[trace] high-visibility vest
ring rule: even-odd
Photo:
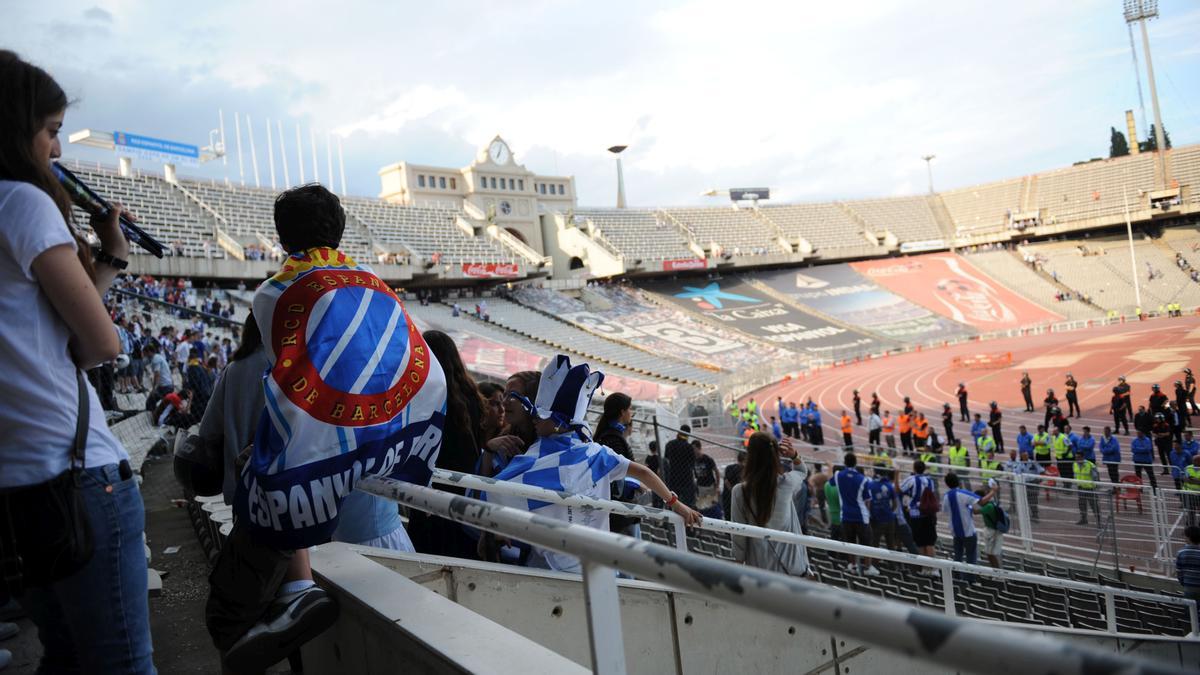
[[[756,413],[757,407],[757,403],[753,401],[749,401],[747,405],[747,410],[752,414]]]
[[[883,433],[889,435],[893,433],[895,428],[894,423],[890,415],[884,417],[882,421],[882,429]]]
[[[948,450],[950,464],[953,466],[960,466],[965,467],[969,464],[967,447],[957,447],[951,446]]]
[[[996,448],[996,443],[993,437],[989,436],[981,437],[977,450],[981,457],[985,454],[990,455],[994,453]]]
[[[1000,472],[1001,462],[987,459],[980,459],[981,476],[984,481],[996,477]]]
[[[848,434],[852,433],[853,426],[852,425],[851,419],[848,415],[841,418],[841,430],[843,434]]]
[[[874,461],[875,464],[881,466],[886,466],[890,467],[892,465],[892,461],[890,457],[886,452],[880,451],[878,455],[875,456]]]
[[[927,451],[920,454],[920,460],[927,464],[938,463],[938,457],[936,454]]]
[[[1074,464],[1074,477],[1077,481],[1077,486],[1081,489],[1091,490],[1095,488],[1095,483],[1091,478],[1092,472],[1095,468],[1095,464],[1087,459],[1081,462],[1077,461]]]
[[[910,416],[906,414],[900,414],[898,420],[899,430],[901,434],[911,433],[911,427]]]
[[[927,420],[918,420],[916,426],[913,431],[914,435],[915,436],[920,439],[927,439],[930,432],[928,422]]]
[[[1192,480],[1200,481],[1200,469],[1193,465],[1186,466],[1187,477]],[[1196,484],[1188,482],[1184,482],[1183,487],[1185,491],[1200,492],[1200,484]]]
[[[1069,439],[1066,434],[1061,433],[1056,435],[1053,442],[1053,446],[1056,458],[1060,460],[1069,459],[1073,456],[1069,441]]]
[[[1033,435],[1033,445],[1035,457],[1050,458],[1049,445],[1049,434],[1045,432]]]

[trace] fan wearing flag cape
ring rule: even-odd
[[[542,371],[535,402],[515,393],[510,394],[532,415],[538,438],[525,453],[514,458],[495,478],[553,490],[605,499],[609,499],[611,483],[628,477],[638,481],[658,496],[689,525],[699,523],[701,515],[678,500],[657,475],[644,465],[625,458],[606,446],[593,442],[584,417],[593,394],[605,377],[602,372],[592,371],[586,363],[572,367],[569,357],[557,354]],[[536,512],[540,515],[608,531],[607,513],[493,493],[484,495],[489,502]],[[573,556],[534,547],[529,559],[529,566],[569,572],[581,572],[579,560]]]
[[[396,517],[396,504],[362,493],[351,494],[360,478],[376,474],[427,486],[440,449],[447,402],[444,373],[395,293],[369,269],[338,250],[346,218],[337,196],[313,183],[285,191],[275,201],[274,218],[282,247],[290,254],[278,272],[259,286],[252,302],[269,366],[262,378],[265,405],[232,501],[236,521],[210,576],[210,595],[206,611],[206,624],[227,668],[236,672],[259,672],[329,626],[336,617],[336,604],[311,580],[306,548],[329,541],[340,523],[358,532],[369,529],[387,513]]]

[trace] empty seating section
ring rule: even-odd
[[[1137,206],[1139,191],[1150,191],[1154,185],[1154,155],[1148,153],[1108,160],[1104,160],[1038,174],[1036,180],[1037,189],[1036,202],[1043,223],[1056,223],[1119,215],[1124,212],[1124,197],[1128,197],[1131,210]]]
[[[1200,145],[1191,145],[1185,147],[1172,149],[1168,156],[1169,172],[1172,180],[1190,187],[1190,192],[1185,201],[1189,204],[1200,204]]]
[[[701,246],[707,247],[712,242],[718,243],[726,253],[737,255],[747,255],[770,252],[776,252],[780,249],[772,243],[773,232],[769,225],[755,217],[750,210],[727,208],[671,208],[666,210],[670,215],[689,228],[694,234]]]
[[[123,177],[113,171],[93,165],[67,163],[68,167],[94,190],[111,201],[119,202],[137,216],[140,225],[170,249],[181,249],[183,255],[194,257],[224,257],[224,250],[215,244],[214,231],[215,220],[199,208],[187,202],[186,198],[163,179],[138,175]],[[76,209],[76,220],[81,224],[87,223],[87,217]]]
[[[1035,271],[1017,255],[1010,251],[999,250],[970,254],[968,258],[970,262],[1004,285],[1052,311],[1072,320],[1096,318],[1104,313],[1095,307],[1074,299],[1059,301],[1055,296],[1062,291],[1054,283]]]
[[[442,208],[401,206],[374,199],[355,197],[344,197],[343,202],[350,213],[368,226],[383,245],[401,245],[426,258],[438,254],[443,262],[459,263],[482,262],[515,262],[515,256],[493,240],[485,236],[470,236],[456,225],[457,211]]]
[[[1068,286],[1091,296],[1094,303],[1104,308],[1126,312],[1138,307],[1133,281],[1128,242],[1122,238],[1032,245],[1025,249],[1043,260],[1043,268]],[[1141,308],[1145,311],[1155,310],[1163,303],[1180,302],[1185,308],[1200,305],[1200,284],[1192,282],[1188,274],[1176,267],[1174,253],[1164,245],[1145,239],[1135,241],[1134,247],[1141,298]]]
[[[181,181],[182,186],[197,198],[224,218],[232,230],[229,234],[238,239],[240,243],[262,245],[260,236],[270,242],[278,241],[273,216],[275,199],[279,191],[275,190],[224,185],[211,181]],[[340,249],[356,259],[369,263],[373,258],[370,245],[356,228],[347,223]]]
[[[861,225],[837,205],[830,203],[815,203],[811,204],[776,205],[761,207],[764,214],[781,228],[789,240],[806,239],[818,254],[841,248],[853,248],[865,246],[869,243],[863,236]]]
[[[1020,211],[1022,207],[1020,203],[1023,179],[1015,179],[1006,181],[964,188],[940,193],[959,236],[966,236],[1006,229],[1008,225],[1008,213]]]
[[[1108,630],[1105,601],[1101,593],[1059,588],[1048,585],[979,576],[974,584],[956,582],[954,588],[956,611],[959,615],[989,620],[1100,631]],[[881,575],[871,577],[847,571],[845,557],[822,549],[808,548],[807,554],[818,581],[851,591],[921,606],[940,611],[945,607],[941,575],[930,577],[916,574],[916,569],[906,564],[875,561]],[[1129,633],[1183,636],[1190,631],[1190,619],[1184,606],[1127,598],[1117,595],[1115,604],[1118,630]],[[1006,551],[1004,569],[1130,590],[1142,590],[1103,575],[1093,575],[1070,568],[1023,558]],[[687,541],[689,552],[732,560],[731,538],[727,534],[701,530],[688,530]],[[643,521],[641,527],[642,539],[668,546],[673,545],[673,533],[659,524]],[[951,558],[950,546],[944,537],[938,544],[937,556],[944,559]]]
[[[576,216],[590,221],[595,228],[599,230],[605,239],[628,259],[659,260],[692,258],[696,255],[688,248],[686,240],[680,231],[671,223],[662,221],[656,212],[645,210],[608,209],[585,209],[574,212]]]
[[[890,231],[902,242],[911,242],[939,240],[943,238],[925,196],[845,202],[845,205],[861,217],[872,231],[878,232],[884,230]]]
[[[620,365],[665,379],[702,385],[715,384],[718,372],[644,351],[608,340],[542,313],[507,300],[497,298],[489,301],[489,311],[492,322],[516,332],[544,342],[553,347],[572,350],[591,358],[608,363]]]

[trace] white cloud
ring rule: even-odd
[[[461,167],[497,132],[533,170],[576,175],[583,203],[607,203],[611,199],[612,167],[606,146],[628,142],[625,164],[632,200],[643,204],[697,202],[702,189],[740,183],[767,184],[784,199],[820,199],[924,192],[924,153],[935,152],[935,184],[943,188],[1014,176],[1101,154],[1107,147],[1107,127],[1123,125],[1123,111],[1137,104],[1121,9],[1106,0],[918,3],[886,0],[850,4],[706,0],[652,4],[636,2],[388,3],[348,0],[331,12],[326,2],[220,3],[193,7],[136,0],[106,1],[108,36],[49,22],[20,2],[0,30],[0,43],[13,44],[48,67],[90,72],[80,116],[113,85],[177,80],[179,89],[159,86],[152,96],[104,104],[132,128],[168,126],[160,112],[203,92],[218,92],[209,105],[331,129],[350,138],[347,157],[351,186],[360,193],[376,192],[378,164],[402,160]],[[1180,91],[1200,91],[1194,44],[1200,13],[1184,0],[1163,0],[1160,19],[1150,25],[1157,64]],[[1160,82],[1167,126],[1178,144],[1197,139],[1200,121],[1183,100],[1173,110]],[[83,17],[96,0],[83,0],[58,13]],[[190,122],[172,135],[188,138],[208,132]],[[75,30],[74,50],[60,46]]]

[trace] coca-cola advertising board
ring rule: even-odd
[[[462,268],[463,276],[473,278],[514,278],[519,276],[519,266],[515,263],[463,263]]]
[[[955,254],[935,254],[850,263],[853,268],[868,279],[941,315],[984,331],[1010,328],[1059,321],[1062,317],[1017,294],[977,269],[965,259]]]
[[[676,259],[664,260],[661,267],[665,271],[678,271],[707,269],[707,261],[700,258],[691,258],[689,259]]]

